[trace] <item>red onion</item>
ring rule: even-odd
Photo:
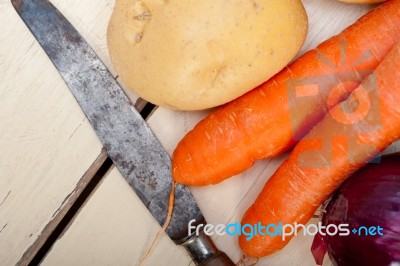
[[[312,251],[317,264],[321,265],[324,256],[327,250],[333,263],[340,266],[345,265],[400,265],[400,154],[382,157],[380,163],[371,163],[357,172],[351,177],[337,190],[328,204],[321,223],[325,226],[332,224],[348,224],[350,235],[346,236],[332,235],[316,235],[313,242]],[[369,232],[365,229],[381,227],[382,236],[373,229]]]

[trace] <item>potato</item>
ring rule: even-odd
[[[259,85],[281,70],[296,55],[304,41],[308,30],[307,16],[300,0],[159,0],[117,0],[109,23],[107,36],[109,52],[116,71],[130,89],[146,100],[155,104],[175,109],[189,110],[204,109],[223,104],[236,98]]]

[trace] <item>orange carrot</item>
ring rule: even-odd
[[[204,185],[217,183],[250,167],[256,160],[274,156],[287,150],[292,146],[319,121],[330,108],[342,100],[369,74],[374,70],[400,38],[400,0],[390,0],[367,14],[340,34],[332,38],[305,54],[270,80],[250,92],[218,109],[196,125],[181,141],[176,148],[173,155],[173,177],[177,182],[189,185]]]
[[[337,105],[326,114],[322,121],[315,126],[295,147],[289,157],[267,182],[265,186],[253,205],[245,213],[242,224],[271,224],[296,224],[306,224],[323,201],[348,177],[360,167],[375,157],[386,147],[400,138],[400,41],[374,72],[363,81],[361,85],[352,92],[348,99]],[[239,238],[240,245],[244,253],[256,257],[266,256],[283,248],[294,235],[288,236],[284,241],[278,236],[263,236],[259,234],[247,241],[245,235]]]

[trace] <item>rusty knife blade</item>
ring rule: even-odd
[[[48,0],[12,0],[13,5],[20,16],[42,47],[59,72],[84,112],[110,157],[120,172],[161,226],[164,224],[167,215],[168,201],[172,183],[170,158],[160,143],[109,71],[88,44],[60,12]],[[187,226],[190,220],[194,219],[199,223],[205,223],[203,216],[189,189],[177,183],[175,191],[175,203],[171,222],[166,232],[176,243],[184,242],[188,236]]]

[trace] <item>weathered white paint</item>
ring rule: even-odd
[[[42,265],[83,265],[135,265],[137,259],[143,254],[157,232],[160,228],[155,222],[153,218],[116,169],[114,167],[106,176],[101,184],[73,222],[69,229],[55,245],[44,261]],[[172,241],[164,234],[146,265],[187,265],[192,261],[182,248],[174,245]]]
[[[59,219],[61,211],[72,202],[88,180],[81,178],[100,154],[102,148],[89,124],[68,89],[43,51],[15,11],[9,0],[0,0],[0,79],[0,227],[0,265],[13,265],[20,261],[27,250],[33,251],[38,245],[38,239],[42,242],[53,226],[52,221]],[[113,0],[93,1],[87,0],[52,1],[86,38],[106,64],[110,65],[107,51],[105,34],[108,18],[111,13]]]

